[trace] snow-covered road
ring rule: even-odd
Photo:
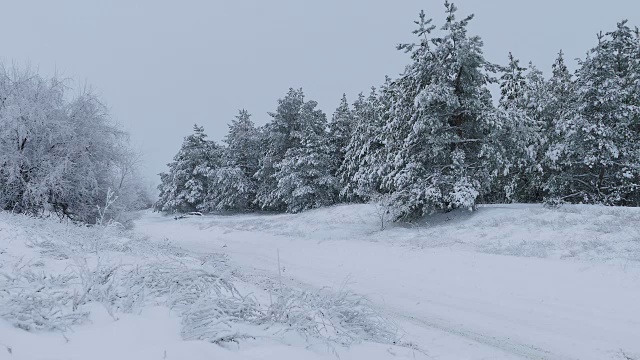
[[[560,217],[566,226],[557,227],[558,212],[526,208],[482,209],[478,214],[454,221],[411,228],[396,227],[383,231],[376,231],[377,222],[369,207],[363,205],[329,208],[298,215],[257,215],[217,216],[176,220],[150,213],[137,223],[137,230],[156,240],[168,240],[188,250],[201,253],[227,253],[251,282],[259,284],[262,279],[277,277],[279,252],[283,280],[295,286],[318,288],[328,286],[336,289],[343,286],[368,297],[395,320],[406,333],[404,340],[416,344],[428,358],[448,359],[640,359],[640,265],[626,255],[635,251],[637,238],[623,237],[638,225],[629,224],[627,228],[612,221],[606,232],[593,231],[589,226],[598,221],[604,221],[612,214],[586,210]],[[579,253],[569,260],[552,255],[568,248],[575,255],[577,247],[589,250],[592,243],[608,236],[621,240],[605,244],[612,254],[585,260]],[[517,245],[525,253],[528,248],[546,248],[550,254],[547,258],[491,254],[487,249],[512,249]],[[570,233],[573,241],[565,242]]]

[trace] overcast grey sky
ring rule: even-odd
[[[303,87],[308,99],[316,99],[329,118],[344,91],[352,101],[357,94],[383,82],[384,75],[396,76],[408,61],[407,56],[394,48],[397,43],[412,41],[413,22],[421,8],[440,26],[444,20],[442,0],[338,0],[306,1],[298,0],[104,1],[70,0],[60,1],[0,0],[2,17],[0,21],[0,59],[6,63],[30,64],[44,74],[59,73],[78,82],[90,83],[108,105],[115,120],[131,133],[133,144],[144,153],[144,174],[157,183],[156,173],[164,170],[195,122],[203,126],[213,140],[222,140],[228,124],[240,108],[248,109],[257,125],[269,121],[268,111],[272,111],[289,87]],[[470,30],[484,39],[486,56],[490,61],[505,63],[509,50],[525,64],[531,60],[547,74],[558,50],[563,49],[568,59],[582,57],[596,42],[596,32],[614,29],[618,21],[627,18],[633,26],[640,25],[640,0],[536,0],[460,0],[455,2],[462,15],[477,14]]]

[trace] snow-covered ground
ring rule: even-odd
[[[249,214],[245,215],[191,217],[177,220],[148,211],[137,221],[134,235],[117,229],[80,228],[56,222],[0,213],[0,319],[0,359],[329,359],[483,359],[640,359],[640,209],[587,206],[567,206],[552,210],[530,205],[486,206],[473,213],[461,211],[431,216],[414,225],[392,224],[382,231],[373,205],[343,205],[292,215]],[[203,313],[217,296],[240,305],[248,294],[257,312],[274,304],[275,290],[306,291],[294,308],[319,307],[320,313],[330,311],[326,299],[338,309],[347,290],[370,299],[361,310],[371,316],[353,326],[369,329],[350,348],[328,338],[303,332],[284,321],[273,324],[238,324],[228,312],[230,327],[211,333],[184,318]],[[220,281],[227,281],[241,297],[226,293],[191,301],[192,288],[208,289],[200,279],[212,274]],[[398,330],[397,346],[376,335],[369,320]],[[176,284],[159,281],[163,276],[144,275],[144,268],[170,275]],[[211,341],[240,333],[251,335],[238,341]],[[52,324],[69,324],[52,332],[45,329]],[[134,284],[126,294],[117,284]],[[36,313],[30,305],[35,300],[42,306]],[[66,293],[74,304],[60,304]],[[68,285],[55,276],[69,275]],[[159,285],[171,287],[171,291],[157,291]],[[15,328],[17,323],[31,331]],[[181,286],[186,281],[194,286]]]
[[[116,227],[80,227],[50,219],[41,220],[19,215],[0,213],[0,359],[43,360],[225,359],[236,360],[265,359],[333,359],[337,355],[342,359],[415,359],[417,350],[397,337],[396,326],[358,295],[345,291],[303,291],[278,284],[277,288],[264,283],[259,287],[244,279],[243,269],[232,268],[226,257],[218,253],[190,253],[163,241],[154,242]]]
[[[421,356],[440,359],[640,359],[640,209],[590,206],[567,206],[552,210],[533,205],[486,206],[473,213],[462,211],[432,216],[415,225],[395,225],[381,232],[375,209],[372,205],[345,205],[311,211],[296,215],[244,215],[195,217],[177,220],[149,213],[136,225],[139,231],[158,241],[168,241],[196,253],[223,253],[229,255],[231,263],[243,270],[246,281],[258,285],[278,278],[278,253],[282,276],[288,285],[302,288],[345,287],[366,296],[385,313],[392,317],[404,332],[403,340],[416,345]]]

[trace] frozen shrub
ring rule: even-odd
[[[0,272],[0,317],[17,327],[28,331],[43,330],[51,330],[66,331],[73,325],[81,323],[87,319],[88,313],[78,310],[75,305],[76,294],[72,287],[74,276],[70,274],[56,275],[48,275],[43,272],[36,272],[20,267],[15,267],[12,273]]]
[[[281,289],[276,300],[269,308],[267,315],[268,321],[283,324],[307,337],[312,337],[324,339],[344,345],[349,345],[363,340],[367,340],[383,343],[396,343],[398,339],[396,326],[384,317],[372,307],[366,299],[349,291],[343,290],[334,294],[328,291],[321,291],[313,292],[290,289]]]
[[[250,334],[250,325],[259,324],[263,316],[256,302],[251,297],[241,297],[236,295],[222,297],[218,296],[205,296],[201,297],[190,307],[183,314],[183,323],[182,335],[184,339],[190,340],[194,339],[203,340],[215,343],[230,342],[237,342],[242,339],[253,338]]]

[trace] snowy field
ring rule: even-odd
[[[0,318],[0,359],[356,359],[640,359],[640,209],[591,206],[567,206],[552,210],[535,205],[486,206],[473,213],[462,211],[432,216],[414,225],[389,225],[383,232],[374,205],[342,205],[291,215],[260,214],[193,217],[178,220],[155,213],[144,213],[132,233],[116,228],[77,228],[56,222],[0,213]],[[343,310],[348,306],[358,310],[356,316]]]

